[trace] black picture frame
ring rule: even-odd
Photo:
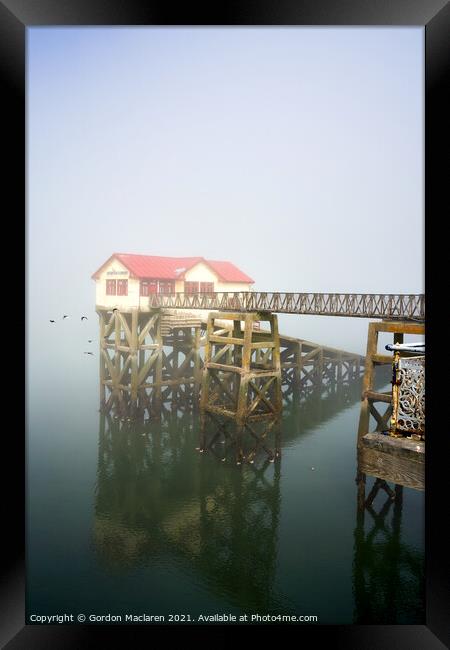
[[[17,251],[24,250],[24,269],[26,265],[26,251],[23,247],[26,218],[25,183],[25,42],[26,28],[39,25],[161,25],[236,25],[401,26],[425,26],[425,215],[427,322],[431,343],[436,339],[436,328],[445,328],[445,308],[431,284],[442,269],[431,272],[432,258],[447,261],[446,242],[439,234],[438,218],[445,215],[448,182],[448,101],[445,95],[449,85],[450,49],[450,4],[444,0],[349,0],[342,2],[328,0],[288,1],[249,3],[212,3],[205,9],[193,4],[175,9],[168,3],[107,0],[0,0],[0,68],[3,115],[2,144],[5,169],[2,175],[3,200],[8,199],[7,222],[17,224],[16,246],[11,244],[9,231],[4,236],[13,255],[14,276],[18,273]],[[445,444],[448,434],[438,420],[439,406],[445,403],[444,382],[439,382],[440,353],[438,344],[427,357],[427,427],[431,434],[426,459],[426,626],[295,626],[295,640],[302,642],[307,636],[334,643],[336,648],[381,648],[436,649],[450,646],[450,581],[448,569],[449,535],[441,525],[446,519],[447,474]],[[25,625],[25,534],[24,513],[25,491],[25,443],[21,415],[25,412],[22,386],[24,365],[17,364],[19,377],[5,405],[6,416],[11,416],[3,435],[3,466],[14,468],[10,477],[3,470],[2,538],[4,564],[0,586],[0,646],[11,648],[72,648],[101,647],[107,634],[130,647],[137,647],[145,635],[154,634],[154,626],[51,626]],[[21,346],[23,300],[15,282],[17,303],[14,331],[14,356]],[[233,625],[220,630],[225,636],[237,631]],[[163,629],[184,634],[186,626]],[[210,634],[211,626],[189,628]]]

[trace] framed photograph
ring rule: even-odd
[[[25,246],[25,363],[13,390],[18,406],[5,405],[6,413],[25,413],[24,428],[15,416],[5,432],[5,461],[15,470],[5,483],[5,545],[0,614],[0,640],[6,648],[91,647],[110,635],[137,647],[154,629],[233,632],[233,628],[293,627],[301,639],[318,637],[348,648],[441,648],[449,644],[447,534],[441,531],[445,477],[443,439],[437,421],[444,383],[434,379],[442,361],[437,345],[427,352],[427,445],[425,434],[425,261],[445,259],[445,237],[432,244],[431,220],[442,217],[446,169],[438,160],[447,151],[444,140],[448,77],[450,9],[444,0],[427,3],[303,3],[201,13],[195,8],[171,14],[160,4],[21,2],[2,0],[0,11],[6,173],[4,188],[10,204],[4,223],[19,225],[16,251]],[[431,342],[438,327],[436,290],[426,317]],[[23,322],[7,307],[4,324]]]

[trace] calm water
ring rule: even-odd
[[[285,402],[282,424],[282,458],[270,464],[262,453],[254,465],[237,466],[210,453],[199,454],[199,418],[190,411],[167,413],[145,430],[99,414],[98,356],[82,355],[78,342],[68,349],[65,340],[57,337],[51,349],[31,346],[28,373],[28,470],[27,615],[62,614],[180,614],[191,615],[223,613],[316,615],[321,624],[382,623],[424,623],[424,493],[404,488],[402,503],[391,504],[383,491],[363,516],[357,514],[356,457],[355,443],[359,412],[360,382],[321,396],[303,397],[300,403]],[[375,480],[368,476],[366,494]]]

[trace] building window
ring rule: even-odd
[[[194,294],[199,292],[199,283],[197,282],[185,282],[184,285],[184,292],[187,294]]]
[[[174,293],[174,282],[172,281],[159,281],[159,293],[162,294],[170,294]]]
[[[141,281],[140,284],[140,295],[143,296],[148,296],[149,294],[149,285],[148,281]]]
[[[117,295],[128,295],[128,280],[117,280]]]
[[[107,279],[106,282],[106,295],[116,295],[116,280],[114,279]]]
[[[200,292],[210,294],[214,292],[214,283],[212,282],[201,282],[200,285]]]

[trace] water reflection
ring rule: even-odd
[[[194,407],[193,393],[166,389],[160,402],[131,420],[123,403],[120,409],[100,414],[97,484],[93,535],[98,563],[109,573],[120,573],[156,565],[177,566],[193,577],[195,588],[205,590],[240,610],[264,613],[296,613],[296,606],[283,592],[277,580],[282,458],[274,452],[292,441],[360,401],[362,383],[357,379],[300,387],[284,396],[282,420],[273,422],[266,437],[247,442],[245,463],[236,467],[236,446],[232,431],[224,432],[219,424],[211,422],[204,454],[200,454],[201,415]],[[421,585],[421,557],[402,545],[400,539],[401,497],[389,502],[378,512],[374,503],[357,510],[354,563],[355,622],[378,622],[394,608],[402,612],[392,573],[410,571],[413,579]],[[415,586],[412,595],[420,608],[420,595]],[[373,521],[372,529],[367,530],[369,522],[367,511]],[[388,514],[394,512],[393,520],[388,524]]]
[[[194,413],[173,406],[172,410],[161,408],[159,418],[139,423],[101,413],[100,419],[98,476],[94,536],[99,561],[110,570],[122,570],[170,557],[174,561],[187,560],[190,568],[218,592],[237,606],[249,606],[255,611],[288,611],[290,604],[274,592],[278,519],[280,503],[280,474],[278,466],[249,466],[243,471],[218,466],[196,454],[199,427],[198,418]]]
[[[364,474],[360,469],[358,461],[357,484],[357,501],[356,524],[354,535],[353,587],[355,604],[354,622],[360,624],[375,623],[387,624],[416,623],[425,623],[424,607],[425,589],[424,554],[403,541],[402,528],[402,520],[404,497],[404,487],[395,483],[392,488],[385,480]]]

